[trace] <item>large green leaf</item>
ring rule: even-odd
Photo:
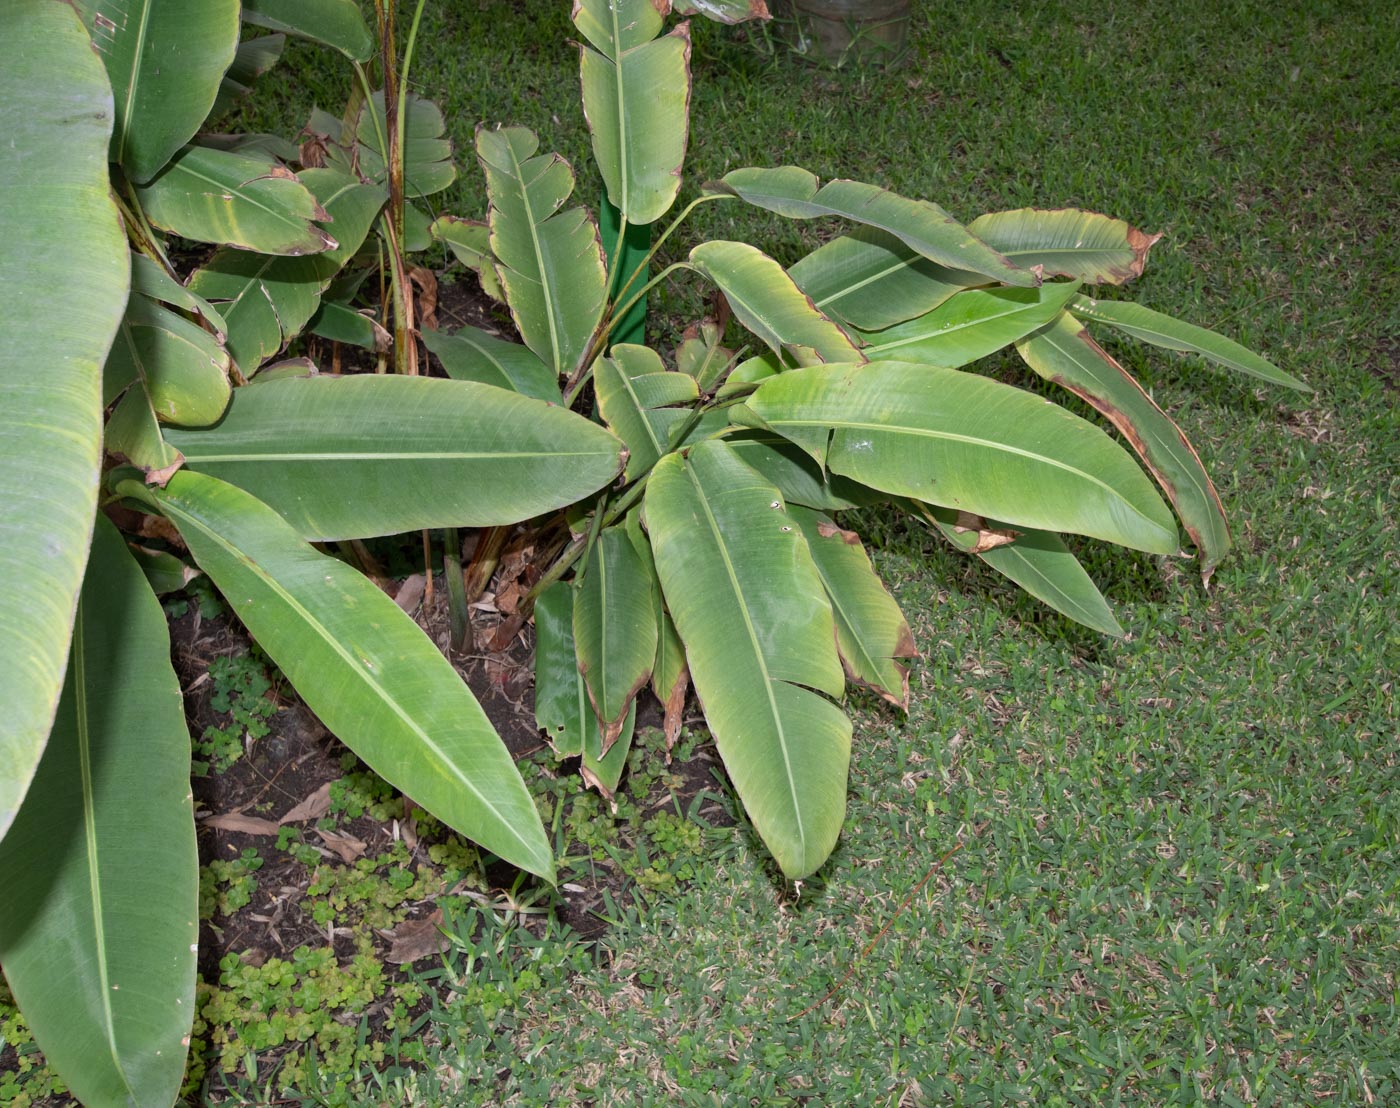
[[[1079,209],[1042,210],[1029,208],[983,215],[969,225],[969,230],[1013,261],[1026,268],[1041,266],[1046,277],[1060,276],[1090,283],[1121,284],[1142,274],[1149,248],[1162,236],[1146,234],[1121,220]]]
[[[200,567],[209,575],[243,623],[319,718],[378,774],[451,827],[515,865],[553,881],[554,863],[536,808],[507,751],[461,677],[416,624],[372,582],[342,562],[319,553],[301,539],[281,517],[250,494],[206,475],[181,471],[163,491],[124,480],[117,492],[147,501],[175,524]],[[271,385],[246,392],[270,392],[279,387]]]
[[[362,374],[341,379],[329,377],[293,378],[237,390],[227,413],[217,428],[168,433],[169,442],[185,455],[189,467],[245,488],[276,509],[307,539],[346,539],[446,526],[488,526],[518,522],[574,502],[602,487],[620,471],[622,446],[609,432],[567,410],[480,383]]]
[[[239,38],[239,0],[204,0],[194,5],[182,0],[76,0],[94,46],[106,65],[115,101],[116,116],[108,159],[121,165],[130,179],[141,184],[151,179],[199,129],[212,108],[224,74],[233,61]]]
[[[1184,322],[1129,301],[1098,300],[1079,295],[1068,306],[1076,317],[1094,322],[1105,323],[1137,339],[1166,349],[1198,354],[1224,367],[1237,370],[1271,383],[1307,392],[1314,391],[1307,384],[1234,341],[1209,330]]]
[[[573,627],[579,667],[587,686],[589,698],[603,728],[603,754],[612,745],[635,698],[650,678],[656,653],[658,625],[653,600],[651,574],[622,527],[612,527],[601,531],[589,552],[574,596]]]
[[[689,668],[684,646],[666,609],[650,542],[641,527],[641,509],[634,509],[626,518],[625,529],[645,569],[652,591],[652,605],[657,617],[656,655],[652,665],[651,688],[664,710],[663,726],[668,749],[678,740],[683,723],[683,712],[690,681]]]
[[[574,9],[574,23],[592,46],[580,44],[583,107],[592,136],[594,155],[612,202],[632,225],[651,224],[671,207],[679,190],[688,134],[690,86],[690,38],[685,23],[657,39],[663,20],[653,0],[578,0]]]
[[[928,313],[962,289],[986,283],[985,276],[933,263],[889,232],[863,226],[852,233],[830,241],[789,268],[790,276],[819,310],[865,330],[878,330]]]
[[[826,472],[803,448],[772,431],[750,430],[728,435],[725,441],[743,461],[778,488],[787,502],[827,511],[835,511],[887,501],[887,496],[848,478]]]
[[[634,699],[610,748],[604,753],[603,734],[577,663],[573,630],[574,588],[559,581],[542,592],[536,601],[535,710],[537,726],[546,733],[557,758],[580,757],[580,774],[609,799],[615,792],[629,752],[635,724],[636,704]]]
[[[770,19],[771,15],[764,0],[675,0],[672,10],[681,15],[701,15],[713,21],[731,25],[754,19]]]
[[[1083,534],[1155,553],[1176,554],[1178,535],[1173,517],[1137,464],[1099,428],[1039,397],[986,378],[954,370],[897,362],[874,362],[864,366],[822,366],[784,373],[762,384],[746,405],[770,428],[800,444],[829,469],[886,492],[1030,527]]]
[[[556,154],[534,157],[539,141],[525,128],[514,127],[493,131],[478,128],[476,141],[479,158],[484,168],[490,200],[491,245],[514,318],[524,342],[558,375],[573,372],[587,353],[604,306],[607,278],[597,230],[583,207],[559,211],[572,192],[574,180],[569,164]]]
[[[242,0],[242,17],[245,22],[277,31],[282,31],[333,47],[353,60],[366,62],[374,55],[375,41],[356,0]]]
[[[446,136],[446,125],[440,109],[432,101],[404,92],[406,98],[405,121],[402,135],[405,195],[411,198],[425,197],[446,189],[457,178],[451,143]],[[363,101],[354,122],[358,145],[355,168],[367,179],[387,185],[387,174],[380,139],[381,132],[387,135],[382,91],[374,93],[366,112]]]
[[[1078,288],[1077,282],[1057,282],[1030,289],[992,288],[960,291],[928,314],[879,332],[860,334],[868,344],[862,351],[871,361],[892,359],[956,368],[995,352],[1045,325],[1059,314]]]
[[[737,319],[781,357],[787,352],[788,357],[800,363],[808,361],[859,361],[863,357],[843,330],[819,312],[776,261],[746,243],[718,240],[700,244],[691,251],[690,264],[721,288]]]
[[[610,356],[595,363],[594,382],[600,413],[609,426],[627,445],[629,454],[624,475],[629,481],[650,469],[669,448],[672,434],[680,423],[691,416],[690,408],[674,406],[695,402],[700,394],[695,379],[684,373],[666,371],[658,353],[647,347],[620,343],[612,348]]]
[[[835,627],[829,603],[800,530],[788,519],[780,493],[735,456],[723,442],[711,439],[683,455],[669,454],[654,469],[646,492],[645,517],[667,606],[686,649],[694,682],[725,767],[760,835],[788,878],[799,879],[818,869],[834,847],[843,818],[852,726],[842,711],[812,689],[839,696],[844,683],[835,647]]]
[[[819,188],[818,177],[795,165],[768,169],[748,168],[731,171],[718,183],[707,187],[714,191],[733,194],[752,204],[794,219],[839,215],[890,232],[927,259],[953,268],[973,271],[1010,285],[1030,287],[1039,283],[1037,275],[1019,267],[980,240],[935,203],[910,199],[866,183],[836,179]]]
[[[1201,573],[1206,580],[1231,547],[1227,520],[1217,492],[1198,455],[1177,425],[1163,412],[1133,378],[1091,338],[1080,323],[1064,313],[1056,323],[1017,343],[1017,349],[1027,364],[1041,376],[1068,389],[1095,408],[1115,426],[1143,460],[1177,510],[1183,524],[1201,554]]]
[[[162,421],[200,427],[217,420],[227,405],[231,390],[228,375],[230,364],[228,352],[209,333],[173,311],[142,295],[132,295],[103,372],[104,403],[109,403],[134,383],[144,392],[151,408]]]
[[[5,136],[0,145],[0,287],[0,490],[5,506],[0,518],[0,702],[4,707],[0,746],[0,837],[8,829],[42,753],[60,692],[96,505],[101,443],[101,368],[122,315],[128,288],[128,254],[118,214],[110,198],[107,159],[113,108],[107,77],[73,8],[47,0],[12,0],[0,6],[0,102],[5,105]]]
[[[875,572],[857,534],[837,527],[829,517],[807,508],[789,504],[788,514],[801,530],[832,606],[840,656],[848,678],[877,691],[885,699],[907,711],[909,701],[908,672],[896,659],[918,656],[912,634],[901,610]]]
[[[308,189],[291,172],[269,157],[188,145],[158,176],[136,191],[146,215],[155,226],[194,241],[224,244],[265,254],[299,255],[323,252],[336,246],[336,240],[312,221],[328,218]]]
[[[480,382],[511,390],[526,396],[562,405],[562,396],[556,374],[525,346],[494,337],[477,328],[465,326],[450,334],[426,328],[420,333],[424,344],[441,360],[444,370],[454,379]]]
[[[586,735],[599,729],[598,719],[589,702],[586,687],[578,668],[573,630],[574,588],[561,580],[544,589],[536,599],[534,610],[536,641],[534,668],[536,725],[545,734],[558,759],[582,756]]]
[[[457,260],[475,272],[483,292],[496,301],[504,302],[504,295],[490,249],[490,226],[483,222],[467,220],[452,215],[442,215],[429,225],[431,236],[448,246]]]
[[[170,1105],[181,1085],[194,1008],[198,867],[189,783],[190,744],[163,611],[115,527],[99,516],[77,618],[67,677],[51,737],[28,796],[0,850],[0,964],[48,1063],[86,1106]]]
[[[305,328],[319,306],[322,290],[363,242],[387,195],[379,187],[362,183],[335,170],[322,168],[302,171],[300,177],[329,218],[339,245],[320,254],[302,257],[257,254],[237,249],[221,249],[190,277],[189,290],[220,306],[227,328],[227,346],[245,376],[249,376]]]
[[[219,118],[250,92],[253,83],[276,64],[285,48],[286,36],[282,34],[274,34],[244,40],[239,43],[234,60],[221,80],[217,96],[209,115],[210,120]]]
[[[1031,529],[1018,530],[1011,541],[999,541],[1006,538],[1005,528],[943,508],[918,506],[921,514],[941,532],[951,545],[965,553],[974,554],[992,568],[1056,611],[1090,628],[1115,637],[1123,637],[1123,631],[1110,607],[1092,580],[1058,534]],[[984,527],[999,533],[997,544],[983,543]]]
[[[202,319],[217,340],[222,341],[227,331],[227,324],[221,313],[205,300],[180,283],[161,265],[141,254],[132,251],[131,260],[131,292],[140,294],[153,301],[179,308]]]

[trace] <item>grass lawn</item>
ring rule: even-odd
[[[1236,548],[1204,589],[1191,564],[1082,543],[1077,548],[1129,634],[1118,643],[1069,624],[919,529],[873,511],[852,517],[916,633],[909,718],[858,694],[847,826],[832,860],[800,889],[784,882],[744,823],[652,847],[656,864],[695,872],[674,891],[639,893],[596,946],[528,936],[506,911],[480,913],[487,931],[451,960],[460,999],[433,1010],[431,1066],[369,1075],[336,1103],[501,1104],[1400,1105],[1400,729],[1397,725],[1400,453],[1400,196],[1400,11],[1382,2],[1224,0],[1197,10],[1157,3],[992,0],[975,6],[920,4],[909,63],[894,73],[828,72],[805,65],[765,33],[695,22],[695,87],[686,191],[739,165],[800,164],[824,177],[855,177],[938,202],[960,219],[1018,206],[1093,208],[1164,234],[1131,294],[1149,306],[1232,335],[1315,387],[1315,395],[1293,394],[1124,341],[1113,348],[1197,445],[1231,518]],[[602,186],[590,166],[567,3],[454,2],[428,5],[414,83],[444,107],[464,170],[441,210],[480,219],[486,199],[470,148],[477,121],[527,124],[579,169],[579,197],[592,205]],[[336,112],[350,84],[334,57],[293,44],[285,60],[301,85],[262,94],[240,123],[294,133],[314,102]],[[837,225],[787,222],[737,204],[703,206],[673,244],[677,255],[703,237],[749,241],[790,263]],[[653,329],[676,334],[699,310],[696,284],[668,284],[653,303]],[[243,1082],[247,1103],[264,1103],[258,1081]]]

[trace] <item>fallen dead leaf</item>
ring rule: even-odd
[[[279,824],[265,819],[233,813],[224,813],[211,816],[201,822],[203,826],[257,836],[277,836],[280,832]]]
[[[407,613],[412,613],[423,598],[426,588],[426,578],[424,574],[419,573],[406,578],[395,597],[395,601],[401,609]]]
[[[451,942],[441,929],[443,915],[440,907],[423,919],[405,921],[392,930],[379,932],[391,942],[391,948],[383,959],[391,964],[404,965],[444,952],[451,946]]]
[[[317,830],[318,835],[329,849],[348,864],[355,861],[364,854],[367,847],[365,842],[347,833],[333,831]]]
[[[281,824],[319,819],[329,811],[331,782],[326,782],[281,817]]]

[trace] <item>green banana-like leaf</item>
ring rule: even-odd
[[[964,270],[956,270],[934,263],[890,233],[876,228],[862,227],[847,235],[838,237],[804,257],[789,269],[790,276],[820,311],[861,329],[877,331],[928,313],[962,289],[986,283],[987,277]]]
[[[884,699],[907,711],[909,702],[908,670],[895,659],[918,656],[912,634],[901,610],[876,573],[857,534],[837,527],[829,517],[807,508],[789,504],[788,515],[803,533],[835,616],[838,649],[847,677],[878,692]]]
[[[229,381],[230,358],[228,352],[209,333],[173,311],[141,295],[132,295],[103,373],[104,403],[109,403],[133,384],[145,394],[145,401],[161,421],[200,427],[215,422],[225,410],[232,390]]]
[[[965,290],[955,294],[930,313],[879,332],[860,332],[867,345],[862,352],[871,360],[896,360],[957,368],[1002,349],[1053,320],[1077,291],[1078,282],[1052,282],[1033,289],[990,288]]]
[[[101,369],[123,313],[129,287],[128,250],[110,190],[107,161],[114,109],[106,74],[74,9],[48,0],[12,0],[0,6],[0,102],[5,105],[5,137],[0,143],[0,287],[0,491],[6,508],[0,514],[0,700],[5,709],[0,739],[0,838],[8,829],[43,751],[61,690],[76,606],[93,526],[101,455]]]
[[[700,15],[713,21],[731,25],[754,19],[766,20],[772,18],[764,0],[675,0],[672,10],[681,15]]]
[[[588,555],[574,594],[573,628],[579,668],[587,686],[589,697],[604,732],[600,755],[607,755],[638,692],[648,684],[656,654],[658,623],[653,601],[651,575],[623,528],[613,526],[600,532]]]
[[[142,469],[150,480],[162,482],[182,464],[183,456],[165,441],[159,421],[144,386],[137,384],[128,389],[114,408],[105,428],[104,445],[106,451]]]
[[[851,733],[848,717],[818,692],[839,696],[845,685],[835,647],[835,628],[830,606],[800,530],[788,518],[780,493],[740,461],[721,440],[710,440],[688,452],[665,456],[650,476],[645,499],[645,519],[664,596],[686,650],[694,682],[725,767],[761,837],[788,878],[802,878],[821,866],[836,842],[843,819]]]
[[[586,735],[599,729],[598,719],[589,702],[586,686],[578,669],[573,629],[574,589],[563,581],[553,583],[536,598],[534,613],[536,633],[535,666],[535,715],[537,727],[545,734],[558,759],[582,756]]]
[[[1232,545],[1227,520],[1218,494],[1199,457],[1178,426],[1155,403],[1139,384],[1088,335],[1082,324],[1063,312],[1058,321],[1016,344],[1021,357],[1037,374],[1071,391],[1104,415],[1122,434],[1149,469],[1177,511],[1188,534],[1201,553],[1201,573],[1206,581]]]
[[[700,324],[686,329],[681,343],[675,350],[677,370],[694,378],[700,391],[709,391],[720,379],[735,357],[735,352],[722,345],[722,328],[716,323],[707,319]]]
[[[338,380],[327,376],[293,378],[237,390],[227,413],[216,428],[168,432],[169,443],[185,455],[188,467],[244,488],[280,512],[304,538],[344,539],[447,526],[490,526],[517,522],[562,507],[596,491],[620,472],[622,444],[604,429],[571,411],[476,382],[360,374]]]
[[[216,304],[228,323],[226,346],[244,376],[250,378],[265,361],[277,353],[288,339],[301,332],[319,307],[321,285],[311,257],[289,257],[223,248],[191,276],[190,289]]]
[[[308,322],[306,328],[308,332],[333,341],[357,346],[379,354],[387,352],[392,344],[392,336],[374,318],[355,309],[348,304],[323,299],[316,312]]]
[[[490,249],[490,229],[487,223],[462,219],[456,216],[444,215],[433,221],[429,228],[432,237],[448,246],[457,260],[475,272],[484,292],[497,302],[504,302],[505,298]]]
[[[140,294],[150,300],[179,308],[202,319],[217,341],[222,342],[227,333],[227,324],[221,313],[203,298],[192,292],[173,277],[160,265],[140,253],[131,252],[131,292]]]
[[[526,345],[558,375],[572,373],[587,353],[604,306],[607,277],[596,226],[582,207],[560,211],[573,190],[574,178],[568,163],[556,154],[535,157],[539,142],[529,129],[514,127],[493,131],[478,128],[476,142],[490,197],[491,246],[515,322]]]
[[[1120,284],[1141,276],[1150,247],[1161,238],[1161,234],[1149,235],[1119,219],[1079,209],[1040,210],[1028,208],[982,215],[968,226],[970,231],[1025,269],[1041,265],[1045,277],[1061,276],[1089,283]]]
[[[155,226],[194,241],[224,244],[264,254],[301,255],[321,252],[336,247],[336,240],[312,221],[328,218],[309,190],[287,169],[268,157],[188,145],[148,184],[135,190],[145,213]]]
[[[664,708],[663,727],[668,749],[675,745],[683,724],[683,712],[690,681],[689,669],[684,646],[666,609],[650,543],[641,527],[641,510],[632,510],[625,519],[625,530],[645,569],[652,590],[652,605],[657,617],[657,646],[651,674],[651,689]]]
[[[1100,300],[1079,296],[1070,303],[1069,310],[1078,318],[1098,323],[1105,323],[1139,340],[1170,350],[1198,354],[1215,363],[1275,384],[1305,392],[1314,391],[1307,384],[1236,342],[1217,333],[1176,319],[1133,302]]]
[[[791,218],[799,219],[838,215],[889,232],[929,260],[957,269],[970,270],[1009,285],[1029,287],[1040,283],[1037,275],[1016,265],[979,239],[935,203],[910,199],[866,183],[847,180],[833,180],[821,187],[817,177],[799,166],[735,169],[718,183],[707,186],[710,191],[737,196],[749,203]]]
[[[466,684],[418,626],[373,583],[343,563],[310,548],[277,513],[246,492],[208,476],[182,470],[161,491],[127,479],[116,491],[149,504],[175,524],[200,567],[208,574],[254,638],[280,668],[315,714],[378,774],[451,827],[518,867],[554,881],[554,861],[535,806],[510,756]]]
[[[650,469],[669,448],[672,432],[691,415],[690,409],[676,406],[694,402],[700,396],[695,379],[683,373],[666,371],[658,353],[647,347],[620,343],[612,348],[610,356],[595,363],[594,382],[600,412],[610,429],[627,444],[629,454],[624,476],[629,481]]]
[[[826,472],[803,448],[772,431],[750,430],[726,436],[727,445],[747,464],[780,490],[786,502],[826,511],[836,511],[888,501],[887,496],[848,478]]]
[[[574,588],[559,581],[542,592],[536,602],[535,714],[537,726],[546,734],[557,758],[579,757],[582,777],[609,799],[616,790],[630,748],[635,724],[636,705],[634,699],[606,755],[603,751],[603,734],[577,663],[573,630]]]
[[[211,111],[224,74],[233,61],[239,38],[239,0],[203,0],[194,6],[181,0],[77,0],[76,5],[87,27],[94,47],[105,63],[114,96],[116,114],[108,159],[121,165],[129,179],[139,184],[147,183],[194,136]]]
[[[405,195],[411,198],[426,197],[448,188],[457,177],[451,142],[446,136],[446,124],[440,109],[431,101],[409,93],[402,93],[407,102],[403,134]],[[373,94],[368,112],[362,103],[354,124],[358,146],[356,163],[360,175],[382,185],[387,185],[387,174],[380,139],[380,133],[386,133],[382,90]],[[339,167],[348,172],[353,167],[346,165]],[[405,248],[423,249],[422,245]]]
[[[514,391],[523,395],[559,405],[563,403],[559,382],[553,371],[525,346],[494,337],[476,328],[465,326],[450,334],[425,328],[421,333],[424,344],[440,359],[447,374],[457,380],[475,381]]]
[[[281,31],[330,46],[355,61],[366,62],[374,55],[375,40],[355,0],[242,0],[242,17],[245,22],[276,31]]]
[[[690,253],[690,264],[720,288],[738,320],[781,357],[799,348],[814,352],[810,360],[852,362],[864,358],[842,329],[819,312],[776,261],[746,243],[718,240],[699,244]]]
[[[685,23],[657,39],[664,18],[652,0],[577,0],[573,20],[590,45],[579,44],[583,106],[592,137],[594,154],[611,201],[632,225],[648,225],[670,209],[679,190],[688,134],[690,87],[690,37]]]
[[[24,804],[0,849],[0,956],[7,980],[46,1059],[76,1097],[89,1106],[173,1104],[181,1085],[194,1010],[198,867],[189,779],[191,749],[163,611],[114,526],[99,516],[77,618],[67,676],[52,735]]]
[[[897,362],[874,362],[864,366],[821,366],[785,373],[762,384],[746,406],[770,428],[804,447],[821,464],[871,487],[1022,526],[1083,534],[1158,554],[1176,554],[1178,536],[1173,516],[1131,457],[1099,428],[1039,397],[986,378],[954,370]]]
[[[915,504],[915,512],[934,526],[956,549],[975,556],[1051,608],[1073,620],[1102,633],[1121,638],[1124,633],[1107,601],[1057,533],[1021,528],[1011,533],[1005,526],[943,508]]]
[[[221,249],[190,277],[189,290],[219,305],[227,326],[227,346],[245,376],[249,376],[307,326],[319,306],[322,291],[347,260],[358,250],[387,197],[379,186],[369,185],[329,168],[303,170],[299,179],[310,191],[331,222],[339,245],[322,253],[303,257],[257,254],[238,249]]]
[[[285,34],[274,34],[243,40],[238,45],[234,60],[223,76],[209,119],[217,119],[228,111],[240,100],[249,94],[253,83],[276,64],[285,48],[286,38]]]

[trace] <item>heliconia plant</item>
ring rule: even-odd
[[[1224,509],[1193,447],[1089,329],[1193,354],[1276,385],[1307,386],[1226,338],[1096,290],[1140,276],[1154,238],[1112,217],[1078,210],[999,211],[962,225],[936,204],[789,166],[737,170],[705,186],[663,227],[683,188],[691,82],[687,14],[732,22],[767,16],[762,0],[576,0],[583,105],[604,187],[607,234],[573,197],[573,169],[522,127],[478,128],[475,144],[491,203],[484,222],[430,215],[421,205],[456,174],[438,108],[398,89],[390,2],[375,35],[351,0],[220,0],[186,8],[156,0],[13,0],[0,11],[0,95],[12,124],[0,152],[5,298],[0,305],[0,467],[9,511],[0,520],[0,862],[0,966],[50,1062],[84,1104],[170,1104],[180,1085],[194,1004],[197,868],[188,777],[190,745],[155,588],[112,519],[131,509],[162,517],[307,703],[369,766],[455,829],[512,864],[552,882],[555,858],[526,786],[470,690],[413,621],[357,570],[312,545],[431,528],[500,528],[565,515],[571,538],[534,587],[537,721],[561,757],[579,758],[583,779],[609,795],[619,788],[643,689],[656,693],[674,742],[691,683],[741,802],[784,876],[798,880],[821,867],[841,832],[853,729],[842,700],[851,682],[907,708],[911,630],[840,512],[879,503],[912,516],[1065,615],[1111,636],[1122,629],[1061,535],[1082,535],[1165,556],[1181,553],[1181,524],[1206,577],[1230,548]],[[316,113],[302,142],[200,133],[276,61],[288,33],[338,49],[355,69],[358,90],[340,117]],[[417,326],[404,253],[438,239],[510,308],[520,343],[465,328],[449,335]],[[749,242],[698,242],[653,277],[649,270],[691,210],[703,203],[745,203],[790,219],[840,217],[850,228],[787,268]],[[650,286],[683,270],[716,289],[721,307],[672,353],[625,341]],[[307,332],[392,355],[399,373],[340,378],[273,361]],[[1093,422],[965,367],[1003,348],[1101,413],[1133,453]],[[355,307],[369,236],[378,233],[390,265],[391,309],[375,319]],[[171,264],[172,238],[211,244],[215,250],[188,275]],[[417,339],[439,358],[448,379],[415,375]],[[365,67],[379,47],[381,89]]]

